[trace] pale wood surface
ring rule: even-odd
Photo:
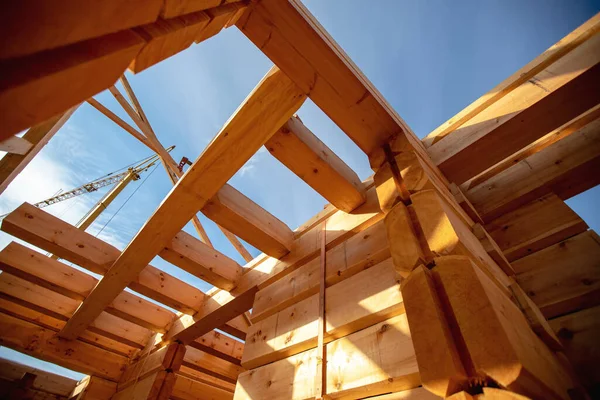
[[[14,154],[25,155],[32,148],[33,144],[27,140],[21,137],[17,136],[12,136],[0,142],[0,151],[6,152],[10,154]]]
[[[519,284],[537,305],[545,316],[549,318],[595,305],[600,304],[600,240],[595,232],[587,231],[513,262]]]
[[[357,174],[349,167],[332,151],[322,142],[296,117],[291,117],[264,146],[276,158],[297,175],[338,209],[349,213],[365,201],[365,189]]]
[[[114,84],[143,45],[143,40],[133,32],[126,30],[59,48],[4,62],[0,71],[0,108],[7,111],[0,130],[0,140],[44,121],[78,104]]]
[[[3,345],[41,359],[84,373],[92,374],[112,380],[118,380],[127,362],[126,358],[77,340],[69,342],[59,340],[56,336],[55,332],[5,314],[0,312],[0,333]]]
[[[513,261],[540,250],[587,230],[587,225],[570,207],[554,194],[549,194],[522,206],[491,221],[485,225],[486,229],[503,252],[509,261]]]
[[[326,343],[382,321],[404,312],[404,308],[400,288],[391,260],[389,259],[365,271],[361,272],[326,289],[325,294],[325,334],[324,339]],[[319,293],[312,296],[269,317],[252,325],[249,329],[242,364],[245,368],[252,368],[287,357],[317,346],[319,311]]]
[[[354,399],[417,387],[420,383],[417,366],[405,315],[398,316],[327,344],[327,395],[333,398]],[[234,399],[306,399],[314,397],[314,379],[316,371],[316,350],[313,349],[247,372],[239,376]]]
[[[291,249],[293,241],[293,233],[290,228],[278,219],[231,186],[226,184],[207,202],[201,210],[203,214],[221,226],[260,250],[272,257],[279,258],[288,253]]]

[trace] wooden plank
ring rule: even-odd
[[[352,169],[321,141],[302,123],[298,117],[294,116],[277,131],[265,145],[271,154],[297,175],[338,209],[349,213],[365,201],[365,189],[357,174]]]
[[[0,336],[2,345],[38,358],[79,372],[96,375],[111,380],[117,380],[127,364],[127,359],[78,340],[67,342],[57,338],[55,332],[4,314],[0,312]]]
[[[10,154],[14,154],[25,155],[32,148],[33,144],[27,140],[21,137],[17,136],[12,136],[0,142],[0,151],[6,152]]]
[[[416,387],[420,385],[419,377],[406,316],[403,314],[327,344],[327,377],[327,395],[332,398],[353,399],[367,397]],[[234,399],[287,399],[292,400],[314,398],[314,376],[316,368],[316,350],[313,349],[244,373],[238,378]]]
[[[5,314],[55,332],[60,331],[66,322],[64,318],[56,318],[45,314],[28,307],[30,304],[21,304],[11,301],[16,299],[5,299],[0,297],[0,311]],[[83,332],[78,340],[115,354],[129,358],[135,353],[139,351],[139,346],[133,346],[120,342],[97,333],[88,330]]]
[[[233,383],[235,382],[239,374],[245,371],[241,366],[222,359],[194,348],[188,347],[183,362],[186,367],[203,372],[211,376]]]
[[[442,398],[433,394],[424,388],[420,386],[419,388],[411,389],[393,393],[377,396],[370,398],[373,400],[438,400]]]
[[[549,321],[552,328],[553,328],[563,344],[565,353],[573,366],[578,376],[586,387],[590,390],[597,386],[600,381],[600,372],[596,366],[597,361],[600,356],[600,343],[597,341],[600,333],[600,306],[595,307],[583,310],[556,318]]]
[[[25,203],[3,219],[1,229],[12,235],[95,273],[104,274],[112,263],[117,259],[121,252],[116,248],[52,215],[29,204]],[[194,313],[201,309],[206,296],[201,291],[182,281],[148,264],[128,287],[161,303],[185,313]],[[228,321],[230,333],[237,334],[245,332],[246,326],[242,321]]]
[[[566,55],[579,45],[584,42],[597,33],[600,29],[600,15],[595,15],[579,27],[571,32],[529,63],[457,114],[441,125],[423,139],[423,143],[427,148],[459,128],[469,120],[502,98],[521,85],[525,83],[548,66]]]
[[[398,281],[391,260],[389,259],[373,267],[326,289],[325,296],[326,331],[324,337],[326,343],[387,319],[404,312],[404,307]],[[319,315],[319,295],[318,293],[280,312],[252,325],[249,329],[241,365],[247,368],[252,368],[285,358],[317,346]]]
[[[221,333],[217,331],[212,331],[189,343],[189,346],[235,364],[239,366],[242,356],[244,347],[244,343]]]
[[[203,330],[222,320],[222,315],[230,315],[235,312],[240,313],[250,310],[257,290],[264,288],[289,274],[306,263],[316,258],[320,249],[318,242],[320,227],[313,225],[311,229],[297,238],[294,244],[293,251],[280,259],[268,257],[256,257],[256,263],[246,267],[247,272],[241,277],[236,288],[230,292],[216,291],[212,296],[210,301],[204,301],[202,309],[191,318],[183,317],[176,321],[166,336],[168,338],[177,335],[186,335],[185,330],[192,330],[188,337],[195,338],[202,334]],[[375,191],[372,187],[367,193],[367,202],[349,214],[338,211],[327,218],[327,250],[332,249],[351,237],[373,225],[382,219],[383,215],[379,207]]]
[[[0,269],[4,271],[40,286],[76,300],[83,300],[97,284],[98,280],[87,274],[32,250],[15,242],[12,242],[0,252]],[[131,293],[124,291],[110,304],[106,311],[134,323],[155,331],[165,332],[175,317],[174,313],[164,308],[139,297]]]
[[[0,140],[44,121],[82,102],[112,85],[125,70],[127,66],[143,45],[143,40],[133,32],[127,30],[48,51],[16,59],[6,60],[0,67],[0,107],[7,112],[0,131]]]
[[[202,381],[196,380],[180,374],[177,374],[177,378],[171,398],[177,400],[203,400],[208,398],[212,400],[229,400],[233,398],[233,394],[229,391],[225,390]]]
[[[551,350],[535,335],[521,311],[512,301],[491,279],[466,257],[461,256],[437,257],[435,271],[442,286],[458,330],[472,364],[473,373],[491,378],[503,388],[534,398],[542,398],[569,399],[567,392],[573,385],[569,376]],[[473,318],[474,314],[481,318]]]
[[[2,297],[63,321],[68,321],[79,305],[79,301],[74,300],[3,272],[0,276],[0,293]],[[142,348],[150,336],[151,331],[145,328],[107,313],[103,311],[90,325],[89,330],[104,336],[134,347]]]
[[[137,27],[132,30],[142,37],[147,42],[129,66],[129,70],[135,73],[140,72],[184,50],[193,44],[195,39],[210,21],[210,17],[202,11],[168,19],[160,19],[155,22]]]
[[[90,294],[71,319],[61,334],[65,338],[76,337],[138,274],[168,242],[192,217],[227,181],[301,105],[305,97],[291,81],[275,67],[263,79],[197,160],[177,183],[173,189],[115,262],[102,280]],[[258,135],[254,130],[256,121],[260,121],[262,127]]]
[[[216,7],[224,3],[234,3],[241,0],[168,0],[164,0],[164,4],[160,14],[164,18],[170,18],[181,15],[188,14],[193,12],[205,10]]]
[[[594,107],[558,128],[554,130],[517,152],[506,158],[492,167],[471,179],[465,182],[462,186],[466,190],[479,185],[488,179],[498,174],[524,159],[540,151],[578,131],[591,122],[600,117],[600,104]]]
[[[114,0],[103,1],[96,4],[85,5],[76,0],[61,1],[60,4],[50,4],[33,0],[24,0],[4,8],[0,21],[0,35],[11,38],[10,42],[4,43],[0,49],[0,59],[13,58],[35,53],[98,37],[139,25],[152,22],[157,19],[162,2],[161,0],[128,0],[124,1]]]
[[[443,304],[443,299],[435,287],[435,279],[425,266],[419,266],[404,281],[402,287],[402,294],[405,304],[407,317],[410,328],[418,366],[423,387],[429,391],[441,397],[446,397],[460,389],[468,380],[466,368],[459,352],[460,348],[453,337],[450,322]]]
[[[231,393],[232,397],[235,390],[235,383],[228,382],[200,371],[197,369],[189,368],[183,364],[178,374],[194,380],[202,382],[222,389]]]
[[[30,373],[36,376],[32,388],[41,391],[59,396],[68,396],[77,384],[76,380],[27,366],[11,360],[0,358],[0,378],[12,381],[19,380],[26,373]]]
[[[73,391],[69,397],[70,400],[108,400],[115,394],[117,385],[116,383],[94,376],[87,376],[79,382],[78,387]]]
[[[484,226],[509,261],[513,261],[557,243],[572,236],[586,231],[588,226],[570,207],[554,194],[548,194],[522,206],[491,221]]]
[[[222,289],[227,290],[231,290],[243,272],[242,267],[236,262],[228,257],[181,230],[164,249],[158,254],[164,259],[197,277]]]
[[[15,179],[18,174],[22,172],[29,163],[50,140],[54,135],[64,124],[73,113],[77,107],[73,107],[64,114],[54,117],[31,128],[24,134],[23,139],[29,142],[33,145],[25,155],[15,154],[6,154],[0,161],[0,194],[4,192],[10,183]]]
[[[513,262],[519,284],[537,305],[546,317],[550,318],[584,308],[600,304],[600,240],[595,232],[587,231]]]
[[[328,251],[326,257],[326,283],[328,287],[373,266],[390,257],[390,253],[383,221],[381,221],[352,237],[340,245]],[[255,323],[317,293],[319,286],[319,259],[314,259],[289,274],[284,278],[259,291],[256,295],[252,310],[252,321]]]
[[[293,239],[293,233],[285,224],[231,186],[226,184],[204,205],[201,212],[216,223],[260,250],[272,257],[279,258],[288,253],[292,247]]]
[[[578,175],[591,168],[587,163],[594,163],[600,155],[600,117],[573,134],[537,153],[530,156],[481,184],[469,190],[466,194],[481,215],[484,221],[488,222],[533,200],[561,188],[561,180],[567,180],[567,176],[579,168],[583,168]],[[596,183],[594,178],[597,174],[585,177],[592,185]]]
[[[529,80],[493,104],[432,146],[427,149],[433,160],[450,181],[460,184],[470,179],[593,107],[600,101],[600,85],[598,77],[600,76],[600,35],[596,34],[563,57],[547,67]]]

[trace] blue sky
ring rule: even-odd
[[[467,0],[457,1],[435,0],[305,0],[307,7],[418,135],[423,137],[580,25],[600,10],[600,1],[582,0]],[[127,75],[157,135],[165,146],[176,145],[173,155],[177,162],[184,156],[195,159],[270,67],[272,63],[234,27],[203,43],[195,46],[138,75]],[[24,201],[36,202],[51,196],[60,189],[68,190],[148,156],[150,151],[124,131],[87,104],[83,104],[55,137],[0,198],[0,215],[9,212]],[[279,218],[293,229],[323,208],[326,201],[262,149],[229,181],[232,185]],[[123,249],[172,187],[160,165],[154,172],[146,172],[141,181],[131,184],[88,231],[99,237]],[[371,175],[366,156],[311,102],[307,101],[298,113],[304,123],[364,179]],[[99,191],[45,209],[75,224],[105,191]],[[596,188],[567,201],[594,229],[600,232],[600,215],[593,206],[600,203],[600,189]],[[199,215],[217,249],[243,263],[241,258],[212,222]],[[211,286],[157,258],[153,264],[205,290]],[[95,96],[98,100],[133,125],[108,92]],[[0,248],[12,239],[0,232]],[[2,348],[0,357],[9,352]],[[104,227],[118,209],[118,214]],[[130,201],[125,200],[137,189]],[[188,224],[186,231],[195,233]]]

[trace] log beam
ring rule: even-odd
[[[365,202],[365,189],[357,174],[347,165],[330,149],[313,134],[295,115],[277,131],[265,145],[270,153],[338,209],[348,213]]]
[[[105,277],[94,289],[66,325],[61,334],[64,338],[74,338],[99,315],[102,311],[138,274],[193,216],[233,175],[300,106],[306,97],[282,72],[275,68],[268,73],[208,147],[169,194],[152,216],[110,268]],[[256,121],[260,121],[261,128],[259,132],[254,130]]]

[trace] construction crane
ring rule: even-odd
[[[122,191],[130,182],[140,179],[140,174],[146,171],[157,163],[160,159],[159,155],[155,154],[139,162],[136,165],[129,167],[123,172],[116,173],[114,172],[79,187],[52,197],[37,203],[33,205],[38,208],[42,208],[88,193],[94,192],[103,187],[116,184],[114,188],[105,194],[80,221],[75,225],[80,229],[85,230]],[[166,149],[168,153],[173,150],[176,146],[172,146]]]

